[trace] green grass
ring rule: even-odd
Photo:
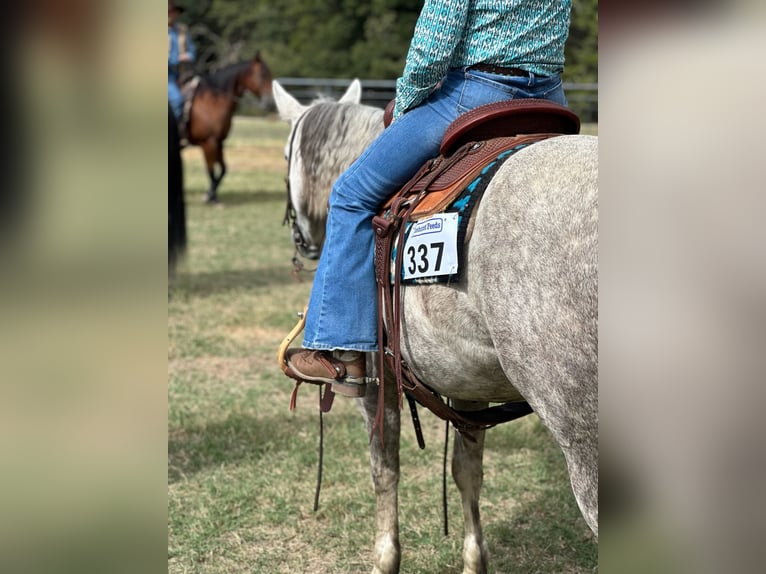
[[[211,207],[201,203],[208,184],[199,148],[184,150],[189,250],[170,283],[168,298],[169,379],[168,480],[168,561],[170,573],[354,573],[370,571],[374,532],[374,499],[368,469],[367,436],[354,402],[339,397],[325,419],[325,467],[319,512],[312,512],[318,448],[318,421],[314,388],[302,388],[295,413],[287,410],[292,385],[276,365],[276,350],[309,297],[310,273],[296,279],[290,261],[293,253],[288,230],[283,226],[286,125],[274,119],[237,118],[225,150],[229,171],[219,191],[223,206]],[[485,458],[485,480],[481,505],[492,573],[590,573],[597,562],[597,548],[573,500],[562,456],[536,418],[529,417],[488,431]],[[428,413],[421,412],[428,449],[419,451],[408,417],[403,413],[400,507],[403,572],[427,574],[461,572],[462,525],[458,489],[449,481],[450,537],[442,536],[441,477],[443,424]]]

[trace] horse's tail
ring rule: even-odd
[[[179,258],[185,253],[187,241],[183,181],[183,169],[179,136],[177,122],[170,106],[168,106],[168,173],[169,177],[168,184],[168,259],[169,269],[173,269]]]

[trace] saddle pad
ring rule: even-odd
[[[426,210],[416,209],[406,224],[404,240],[405,250],[402,269],[398,270],[403,284],[427,284],[440,282],[449,283],[458,281],[465,262],[464,248],[468,227],[474,208],[478,203],[492,178],[508,158],[520,150],[539,140],[539,136],[533,139],[526,137],[516,139],[515,145],[506,150],[507,146],[492,144],[493,139],[488,141],[490,149],[500,150],[468,175],[457,178],[462,184],[456,187],[454,182],[450,183],[449,173],[443,178],[442,187],[453,191],[446,200],[442,197],[430,203]],[[421,249],[411,249],[410,241],[413,230],[437,213],[456,214],[442,219],[457,219],[457,232],[453,234],[444,234],[443,238],[455,244],[440,246],[438,253],[428,253],[429,244],[416,244]],[[429,267],[443,273],[411,277],[412,273],[408,273],[408,263],[415,269]],[[392,248],[391,271],[390,281],[393,285],[396,271],[396,256],[399,246],[397,240]],[[452,261],[452,253],[457,264],[447,269],[444,265],[435,266],[429,264],[434,257],[440,260],[445,259],[448,263]],[[443,209],[436,208],[436,213],[433,206],[443,205]],[[421,203],[430,197],[430,192]],[[419,212],[426,215],[418,216]]]

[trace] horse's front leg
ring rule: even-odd
[[[453,477],[461,495],[462,507],[464,518],[463,574],[485,574],[488,569],[488,551],[483,535],[480,518],[479,504],[480,492],[483,480],[483,458],[485,431],[477,431],[470,433],[455,432],[455,438],[453,451],[452,470]],[[459,410],[472,410],[486,407],[486,404],[466,403],[455,401],[455,408]]]
[[[226,167],[223,159],[222,142],[211,136],[201,144],[210,182],[210,187],[206,196],[206,203],[218,203],[217,189],[226,172]],[[216,166],[220,168],[216,174]]]
[[[374,555],[373,574],[394,574],[399,572],[400,560],[400,551],[398,513],[398,489],[400,466],[399,460],[400,416],[397,393],[394,386],[387,385],[384,401],[384,434],[382,443],[379,431],[375,430],[370,446],[371,475],[376,496],[377,531]],[[372,433],[378,402],[378,386],[369,384],[366,396],[363,400],[368,433]]]

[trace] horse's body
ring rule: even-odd
[[[588,525],[597,534],[597,225],[597,138],[586,136],[560,136],[536,144],[514,154],[495,175],[477,209],[461,283],[455,285],[435,284],[403,288],[402,351],[407,363],[424,383],[454,401],[456,409],[480,409],[488,403],[527,400],[564,452],[576,500]],[[318,253],[311,225],[325,217],[329,183],[316,188],[316,182],[332,182],[383,128],[382,120],[372,132],[347,135],[357,149],[336,151],[337,136],[347,130],[313,125],[314,118],[351,124],[351,117],[373,117],[382,111],[354,104],[318,104],[303,108],[275,82],[275,99],[281,115],[299,131],[288,140],[290,192],[298,217],[304,253]],[[378,530],[373,572],[398,572],[400,558],[397,503],[399,411],[395,392],[386,391],[385,443],[375,435],[371,443],[372,476],[377,496]],[[486,572],[488,559],[478,512],[484,431],[465,436],[457,432],[452,465],[453,475],[461,493],[465,522],[464,573]],[[371,389],[363,400],[369,430],[376,410],[377,393]],[[305,212],[311,206],[324,207],[325,213],[314,212]],[[358,95],[347,93],[342,100],[358,101]],[[323,105],[321,115],[310,111]],[[321,134],[320,144],[313,140],[314,134]],[[308,199],[307,194],[322,194]]]
[[[223,155],[223,143],[230,131],[233,114],[242,95],[247,90],[262,98],[271,98],[272,82],[270,70],[258,53],[253,59],[228,66],[210,75],[201,77],[193,96],[189,118],[188,133],[188,143],[202,147],[209,177],[211,182],[207,197],[208,202],[217,202],[217,189],[226,172],[226,167]]]

